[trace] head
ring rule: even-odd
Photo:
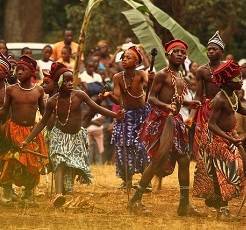
[[[49,95],[52,95],[55,89],[58,88],[57,84],[55,84],[55,82],[50,77],[46,76],[43,78],[43,82],[42,86],[44,90],[45,93]]]
[[[70,46],[73,40],[73,34],[72,30],[65,30],[64,33],[64,42],[65,44]]]
[[[236,90],[240,90],[242,86],[243,82],[242,81],[242,74],[240,70],[240,66],[236,63],[233,62],[233,60],[230,60],[222,64],[216,69],[214,70],[213,75],[213,81],[219,85],[221,85],[222,88],[226,88],[233,91]]]
[[[0,40],[0,53],[1,53],[5,56],[7,57],[8,55],[8,51],[6,43],[4,40]]]
[[[168,58],[169,62],[170,65],[179,66],[183,64],[187,56],[188,45],[185,42],[181,40],[175,39],[176,40],[171,40],[171,41],[165,44],[166,57]]]
[[[98,49],[99,48],[101,56],[102,55],[108,55],[109,51],[109,42],[106,40],[100,40],[97,44]]]
[[[93,74],[94,71],[95,73],[95,64],[90,58],[86,63],[85,68],[86,66],[86,72],[90,75],[92,76]]]
[[[11,68],[11,65],[8,59],[1,53],[0,54],[0,79],[1,81],[5,79],[9,76]]]
[[[61,77],[63,78],[62,81],[61,87],[59,89],[60,92],[68,93],[71,92],[72,88],[73,90],[73,73],[71,71],[67,71],[63,73]]]
[[[49,45],[45,45],[43,49],[42,48],[42,53],[43,59],[44,61],[48,61],[50,58],[52,54],[53,50],[51,46]]]
[[[35,77],[35,73],[37,65],[37,62],[33,59],[30,57],[26,55],[22,55],[17,63],[16,69],[16,73],[17,79],[21,82],[25,82],[30,80],[32,78],[30,77]]]
[[[235,61],[235,59],[233,55],[231,54],[227,54],[225,59],[226,61],[231,60]]]
[[[62,86],[64,82],[65,77],[69,76],[68,75],[72,78],[73,78],[73,74],[72,73],[64,64],[57,62],[56,62],[52,64],[51,67],[49,78],[54,82],[54,86],[56,89],[57,87],[59,91],[62,90]],[[73,82],[73,79],[72,80]],[[66,92],[66,89],[65,90]]]
[[[61,52],[61,56],[63,60],[63,61],[68,62],[70,61],[71,55],[71,51],[72,53],[71,47],[66,46],[64,47],[63,47]]]
[[[207,47],[207,55],[210,61],[217,61],[221,60],[224,52],[225,45],[223,41],[220,36],[219,31],[215,31],[217,32],[209,39]]]
[[[238,64],[240,65],[241,71],[244,79],[246,79],[246,59],[243,59],[239,60]]]
[[[197,69],[199,68],[199,64],[195,62],[191,62],[189,66],[189,70],[192,74],[196,75]]]
[[[32,57],[32,50],[28,47],[24,47],[21,51],[21,55],[25,55],[31,57]]]
[[[97,71],[99,64],[100,57],[99,56],[95,56],[93,54],[90,58],[90,60],[94,62],[95,70],[96,71]]]
[[[133,46],[129,48],[123,53],[121,58],[122,62],[122,67],[125,69],[129,69],[134,68],[142,62],[142,57],[140,52],[136,46]]]

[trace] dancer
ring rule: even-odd
[[[228,202],[234,197],[238,196],[242,190],[243,186],[242,182],[245,180],[245,175],[243,169],[243,161],[245,165],[246,154],[243,149],[240,155],[240,148],[244,148],[242,146],[238,148],[245,141],[238,136],[235,130],[236,124],[236,120],[235,113],[237,112],[243,115],[246,115],[246,108],[242,106],[234,90],[240,90],[242,86],[242,80],[240,71],[240,67],[231,60],[230,60],[218,67],[213,73],[214,78],[217,84],[221,85],[221,89],[213,99],[211,105],[211,114],[208,122],[209,134],[209,139],[207,145],[203,147],[202,156],[206,165],[207,172],[212,181],[212,186],[207,185],[205,190],[206,194],[206,199],[205,203],[210,207],[217,209],[217,218],[221,220],[229,220],[231,218],[228,206]],[[207,135],[204,132],[203,135]]]
[[[187,87],[183,78],[179,71],[182,64],[183,64],[187,54],[188,45],[181,40],[173,40],[166,44],[165,45],[166,55],[170,65],[156,74],[149,100],[152,106],[151,111],[144,123],[140,131],[140,138],[143,142],[148,152],[151,157],[151,161],[149,165],[144,171],[138,187],[134,195],[129,202],[128,206],[131,211],[142,208],[141,201],[145,189],[155,174],[158,176],[166,176],[172,174],[176,162],[178,163],[179,171],[178,175],[180,187],[180,201],[178,209],[178,215],[182,216],[191,215],[198,215],[199,213],[189,205],[189,155],[185,125],[179,112],[180,108],[182,104],[188,105],[192,107],[196,107],[200,104],[198,101],[184,102],[184,96],[187,92]]]
[[[149,105],[145,103],[145,96],[143,88],[148,84],[148,74],[149,78],[153,77],[153,73],[146,74],[146,72],[140,70],[136,70],[136,66],[142,63],[142,58],[138,48],[134,46],[126,50],[122,57],[122,64],[124,71],[115,74],[113,78],[114,84],[113,94],[108,94],[112,99],[112,100],[121,105],[125,112],[125,116],[123,121],[115,121],[113,129],[112,138],[111,142],[114,144],[115,149],[116,173],[123,181],[121,188],[130,188],[132,185],[132,176],[136,173],[143,173],[143,172],[149,161],[145,148],[138,138],[138,134],[140,127],[150,110]]]
[[[45,113],[42,119],[35,127],[30,134],[22,144],[22,147],[28,144],[47,124],[52,114],[55,113],[56,122],[50,133],[50,141],[49,146],[50,156],[55,174],[55,181],[56,195],[53,201],[53,205],[56,207],[60,207],[65,203],[64,176],[71,170],[74,175],[79,175],[86,183],[90,183],[90,172],[88,162],[88,152],[86,138],[87,136],[84,128],[81,127],[81,103],[85,102],[87,104],[93,109],[107,116],[111,116],[117,118],[121,118],[123,114],[121,111],[117,114],[106,109],[98,105],[90,99],[88,95],[82,91],[74,90],[73,87],[73,77],[72,72],[67,69],[62,63],[53,63],[51,70],[51,76],[54,81],[58,83],[59,89],[58,93],[48,99]],[[72,176],[71,179],[72,184]]]
[[[19,82],[6,88],[6,98],[3,107],[0,111],[0,115],[1,117],[9,112],[9,119],[6,123],[5,131],[7,136],[12,142],[14,146],[20,145],[25,138],[31,131],[32,128],[35,124],[35,118],[38,107],[41,114],[43,114],[44,108],[43,96],[44,92],[42,88],[32,83],[31,79],[35,75],[36,65],[36,61],[28,56],[21,56],[17,64],[16,72]],[[4,193],[11,192],[11,184],[13,183],[18,186],[24,186],[25,188],[21,198],[26,202],[32,201],[32,189],[38,184],[40,175],[39,171],[47,162],[44,158],[47,158],[47,151],[43,136],[42,134],[39,134],[35,140],[35,141],[27,145],[27,149],[40,153],[44,157],[42,158],[38,157],[38,156],[24,150],[16,153],[16,150],[11,151],[1,156],[1,157],[4,162],[3,169],[0,178],[0,182],[4,188]]]

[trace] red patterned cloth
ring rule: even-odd
[[[160,145],[160,138],[163,132],[164,127],[167,119],[169,115],[169,113],[162,110],[158,108],[153,106],[151,111],[147,117],[140,130],[139,135],[140,139],[146,148],[147,152],[150,157],[158,157],[158,149]],[[174,127],[173,136],[171,140],[172,144],[172,150],[170,154],[169,160],[169,164],[167,164],[166,169],[167,170],[163,169],[165,175],[171,175],[175,167],[176,159],[181,156],[188,154],[188,139],[184,122],[183,121],[182,116],[179,114],[175,116],[171,116],[172,122]]]
[[[229,201],[234,197],[239,196],[240,192],[242,188],[242,184],[245,179],[243,169],[243,164],[242,159],[237,147],[229,142],[229,141],[209,131],[209,139],[208,143],[206,147],[202,153],[202,156],[205,162],[206,166],[207,172],[212,181],[214,180],[213,175],[213,169],[215,171],[220,189],[221,196],[224,201]],[[211,187],[207,186],[205,191],[207,195],[211,193]],[[227,135],[233,136],[233,131],[227,133]]]
[[[39,171],[44,165],[48,163],[47,160],[41,159],[40,157],[25,151],[17,152],[16,150],[10,151],[2,156],[0,157],[4,160],[5,164],[0,179],[2,183],[8,180],[12,180],[16,185],[21,186],[23,185],[21,176],[18,176],[18,179],[11,178],[13,173],[12,169],[17,168],[24,168],[34,179],[36,185],[39,180],[39,175],[40,177]],[[30,133],[33,127],[29,127],[21,126],[17,124],[10,120],[6,124],[6,134],[9,139],[17,146],[22,143],[25,139]],[[46,146],[43,135],[40,133],[35,139],[35,141],[28,144],[26,148],[39,153],[47,157],[48,159],[48,154]],[[20,165],[16,168],[17,163]],[[11,170],[10,169],[11,166]]]
[[[194,196],[203,197],[207,196],[207,188],[208,186],[211,190],[211,195],[213,192],[213,184],[211,178],[208,176],[205,163],[203,157],[202,158],[202,153],[208,141],[208,120],[211,109],[210,105],[211,101],[210,99],[204,99],[202,105],[203,106],[198,109],[196,117],[196,123],[194,139],[193,148],[193,158],[195,159],[196,163],[196,169],[194,174],[193,193]]]

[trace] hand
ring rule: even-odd
[[[201,106],[201,102],[197,100],[193,100],[189,102],[189,105],[190,109],[197,109]]]
[[[28,143],[25,141],[24,141],[21,143],[20,144],[18,147],[21,149],[25,148],[25,147]]]
[[[233,144],[237,146],[242,144],[243,142],[243,138],[231,138],[231,140],[230,140]]]
[[[168,108],[172,114],[176,114],[178,110],[177,106],[175,102],[172,102],[169,106],[168,104]]]
[[[148,71],[148,79],[149,81],[153,81],[155,77],[155,73],[152,71]]]
[[[191,127],[193,123],[193,119],[189,119],[189,118],[185,121],[185,125],[189,127]]]
[[[103,92],[105,93],[100,93],[98,94],[98,98],[101,100],[105,99],[110,96],[110,92]]]
[[[118,120],[122,120],[124,118],[124,114],[125,114],[124,110],[120,110],[117,112],[116,119]]]

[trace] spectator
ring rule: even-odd
[[[76,62],[72,59],[71,55],[71,51],[72,53],[71,47],[67,46],[66,46],[62,48],[61,55],[62,55],[60,59],[58,59],[58,63],[59,62],[65,65],[69,70],[73,71],[75,63]]]
[[[78,44],[75,42],[73,42],[73,34],[72,30],[68,29],[64,31],[64,40],[56,43],[53,46],[53,52],[52,57],[51,55],[52,60],[56,61],[61,58],[62,58],[62,48],[63,50],[64,46],[66,47],[70,47],[71,49],[71,53],[72,57],[75,57],[78,47]]]
[[[29,56],[27,57],[32,57],[32,50],[28,47],[24,47],[21,51],[21,56],[24,55]]]
[[[4,40],[0,40],[0,51],[6,58],[8,55],[8,49],[5,41]]]
[[[245,93],[244,94],[244,100],[246,100],[246,59],[242,59],[237,63],[240,65],[241,69],[241,71],[243,79],[243,84],[242,89],[243,89]]]

